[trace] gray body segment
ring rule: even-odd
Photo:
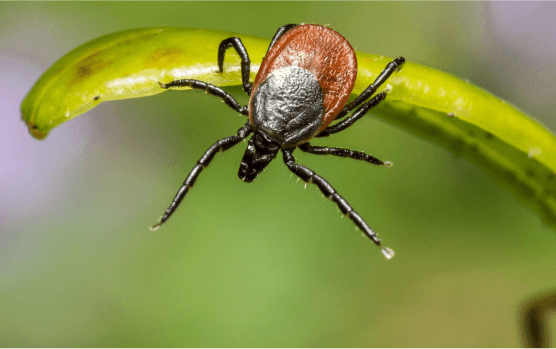
[[[316,77],[308,70],[295,66],[288,66],[272,72],[265,81],[258,86],[252,99],[251,105],[254,131],[262,132],[271,140],[277,142],[281,148],[294,147],[313,137],[315,132],[319,129],[323,121],[324,108],[323,103],[323,92]]]

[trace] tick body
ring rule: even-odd
[[[310,146],[309,141],[316,137],[325,137],[348,128],[386,97],[385,91],[375,95],[376,89],[404,64],[404,58],[400,57],[389,63],[375,81],[350,103],[346,104],[353,88],[357,75],[357,61],[354,50],[346,39],[332,29],[317,25],[297,25],[289,24],[278,29],[263,60],[253,85],[249,81],[250,61],[247,51],[239,38],[233,37],[222,41],[219,47],[217,60],[221,73],[226,50],[232,46],[241,57],[242,83],[244,91],[251,97],[248,106],[242,106],[230,95],[219,87],[197,80],[179,80],[164,84],[160,84],[162,88],[187,87],[204,90],[208,93],[220,97],[231,108],[248,117],[246,124],[238,130],[236,135],[219,140],[207,150],[190,173],[161,219],[152,229],[156,229],[171,216],[195,182],[200,173],[210,162],[216,153],[228,149],[251,135],[238,172],[239,178],[246,182],[252,182],[281,151],[285,165],[295,174],[308,183],[315,183],[325,196],[337,204],[341,211],[355,223],[382,251],[387,258],[393,257],[393,250],[382,246],[376,234],[367,224],[325,179],[306,167],[295,163],[293,152],[297,148],[305,152],[320,155],[333,155],[361,160],[377,165],[391,166],[390,162],[384,162],[366,153],[339,148]],[[352,115],[330,126],[333,121],[342,118],[355,109]]]
[[[249,120],[254,128],[266,130],[282,147],[291,148],[308,141],[325,128],[334,120],[346,103],[352,91],[357,75],[357,62],[354,50],[346,39],[336,32],[324,26],[312,25],[304,25],[291,29],[281,37],[265,56],[255,80],[254,96],[250,100],[250,108]]]

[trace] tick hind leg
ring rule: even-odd
[[[205,91],[207,93],[219,97],[230,107],[243,115],[248,116],[248,106],[242,106],[228,93],[222,89],[216,86],[202,81],[189,79],[183,79],[170,82],[166,84],[159,83],[161,88],[168,89],[175,87],[189,87],[193,89],[200,89]]]
[[[293,156],[293,149],[283,149],[283,156],[286,166],[295,174],[306,182],[316,184],[323,194],[329,199],[336,203],[344,215],[350,218],[363,233],[375,243],[379,247],[381,247],[382,252],[387,258],[391,258],[394,253],[392,250],[386,247],[382,247],[380,240],[375,232],[371,229],[360,215],[356,212],[353,209],[345,199],[341,197],[331,185],[323,178],[310,169],[304,166],[295,163],[295,159]]]
[[[166,222],[177,208],[187,193],[193,186],[202,170],[206,168],[214,157],[217,152],[224,151],[232,147],[248,136],[251,132],[251,125],[247,122],[246,125],[238,130],[237,135],[225,138],[218,141],[209,148],[199,160],[187,177],[175,196],[172,202],[165,212],[160,221],[160,222],[152,226],[150,230],[157,230],[162,224]]]

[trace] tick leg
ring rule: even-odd
[[[241,58],[241,63],[242,83],[244,91],[250,96],[251,94],[252,85],[249,81],[250,75],[250,59],[246,49],[242,42],[240,38],[236,37],[231,37],[224,40],[220,43],[218,50],[218,62],[219,72],[222,73],[225,54],[226,50],[231,47],[235,47],[234,48]]]
[[[371,100],[364,104],[355,111],[351,116],[346,119],[339,122],[332,126],[330,126],[314,137],[326,137],[332,134],[342,131],[348,127],[352,125],[369,111],[373,107],[377,105],[386,98],[386,93],[382,92],[374,96]]]
[[[394,72],[402,67],[405,62],[405,57],[398,57],[388,64],[371,85],[370,85],[356,98],[350,103],[346,105],[336,118],[339,119],[347,115],[350,111],[354,109],[363,103],[367,99],[373,95],[376,91]]]
[[[350,150],[349,149],[324,147],[312,146],[308,143],[305,143],[301,145],[300,144],[299,149],[305,152],[318,155],[331,155],[343,157],[347,157],[358,160],[362,160],[376,165],[384,165],[387,167],[391,167],[393,163],[389,162],[384,162],[374,157],[363,152]]]
[[[286,24],[278,29],[273,38],[267,50],[267,54],[277,41],[288,31],[293,28],[297,26],[296,24]]]
[[[556,309],[556,293],[552,292],[535,295],[533,299],[528,299],[525,303],[520,306],[521,310],[520,313],[523,338],[524,347],[537,348],[543,348],[554,347],[550,341],[550,314],[553,314]]]
[[[377,246],[381,247],[381,243],[375,232],[371,229],[359,214],[355,212],[346,200],[342,198],[330,184],[323,178],[310,169],[304,166],[295,163],[295,159],[292,154],[293,150],[291,149],[283,149],[283,158],[286,165],[291,171],[306,182],[316,184],[325,196],[337,204],[341,211],[355,223]],[[382,247],[382,252],[387,258],[391,258],[393,251],[387,247]]]
[[[189,87],[193,89],[202,89],[207,93],[222,98],[225,103],[230,107],[243,115],[248,116],[248,106],[242,106],[228,93],[222,89],[216,86],[199,80],[184,79],[182,80],[178,80],[165,84],[159,83],[162,88],[167,89],[175,87]]]
[[[159,223],[152,226],[150,230],[156,230],[165,222],[166,222],[177,208],[187,193],[193,186],[202,170],[208,166],[217,152],[226,150],[237,144],[251,133],[251,125],[247,122],[246,125],[238,130],[237,135],[221,139],[211,146],[198,161],[197,163],[187,177],[164,214]]]

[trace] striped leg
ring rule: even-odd
[[[241,106],[230,94],[226,92],[222,89],[216,86],[202,81],[189,79],[183,79],[170,82],[166,84],[159,83],[160,87],[166,89],[177,87],[189,87],[193,89],[200,89],[205,91],[206,93],[222,98],[225,103],[230,107],[243,115],[248,116],[248,106]]]
[[[381,247],[382,252],[389,260],[394,254],[393,250],[386,247],[382,247],[380,240],[374,231],[372,230],[358,213],[354,211],[347,201],[341,197],[331,185],[323,178],[310,169],[304,166],[295,163],[295,159],[292,154],[293,150],[291,149],[282,149],[285,164],[291,171],[306,182],[316,184],[325,196],[337,204],[341,211],[355,223],[366,235],[369,238],[379,247]]]
[[[405,62],[405,57],[398,57],[388,64],[371,85],[370,85],[355,99],[350,103],[346,105],[336,118],[339,119],[344,117],[352,110],[356,108],[360,105],[367,99],[372,96],[383,83],[396,71],[400,70]]]
[[[293,28],[297,26],[296,24],[286,24],[278,29],[271,41],[271,42],[267,50],[267,54],[277,41],[288,31]]]
[[[305,143],[301,145],[300,144],[299,149],[305,152],[318,155],[331,155],[343,157],[347,157],[358,160],[362,160],[376,165],[383,165],[390,168],[393,164],[390,162],[384,162],[374,157],[363,152],[355,151],[347,149],[341,148],[320,147],[316,146],[312,146],[308,143]]]
[[[251,62],[247,51],[240,38],[236,37],[231,37],[222,41],[219,46],[218,51],[218,60],[219,72],[222,73],[225,53],[228,48],[233,47],[239,55],[241,59],[241,66],[242,82],[243,88],[247,95],[251,96],[251,91],[252,85],[249,81],[250,73],[250,66]]]
[[[217,152],[224,151],[235,145],[248,136],[251,132],[251,125],[247,122],[246,125],[238,130],[237,135],[225,138],[218,141],[209,148],[200,159],[187,177],[174,198],[172,202],[165,212],[159,223],[155,224],[151,228],[153,231],[157,229],[165,222],[166,222],[177,208],[187,193],[193,186],[202,170],[208,166]]]
[[[374,96],[371,100],[364,104],[358,109],[349,117],[339,122],[332,126],[330,126],[314,137],[326,137],[332,134],[342,131],[352,125],[358,120],[362,117],[373,107],[377,105],[386,98],[386,93],[382,92]]]

